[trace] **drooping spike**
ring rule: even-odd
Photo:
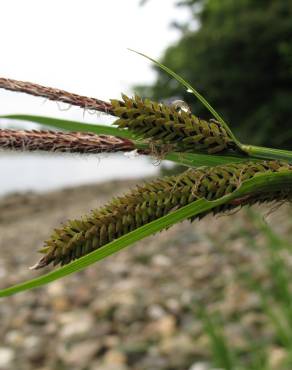
[[[292,171],[292,165],[285,162],[275,161],[263,161],[261,162],[245,162],[237,164],[230,164],[213,167],[204,167],[196,169],[190,169],[180,175],[163,178],[139,187],[124,196],[115,199],[104,207],[93,211],[82,219],[70,221],[64,226],[56,230],[40,251],[46,253],[33,268],[41,268],[51,263],[56,264],[65,264],[76,258],[84,255],[131,231],[172,211],[201,198],[213,200],[230,193],[238,188],[242,182],[260,174],[269,172]],[[249,194],[238,202],[231,202],[221,207],[214,208],[211,212],[216,213],[230,210],[239,206],[261,202],[288,199],[292,194],[292,189],[287,188],[281,191],[271,191],[267,193]],[[205,214],[198,217],[202,218]]]

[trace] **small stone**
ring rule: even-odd
[[[269,355],[268,359],[269,367],[272,369],[279,369],[283,367],[284,362],[287,358],[287,352],[285,349],[278,347],[274,347],[276,348],[272,348],[268,351]]]
[[[29,311],[28,310],[24,310],[22,314],[22,311],[20,314],[13,317],[12,316],[11,325],[12,328],[22,330],[23,327],[26,322],[29,321],[30,317]]]
[[[191,338],[191,337],[188,336],[183,334],[181,334],[174,337],[168,338],[162,341],[160,345],[160,349],[161,353],[166,354],[175,354],[179,353],[181,357],[188,355],[193,353],[195,349],[195,345]]]
[[[158,348],[161,355],[167,357],[168,361],[168,367],[176,369],[185,369],[189,364],[189,360],[195,357],[197,349],[195,343],[190,336],[183,334],[179,334],[179,335],[165,339],[160,343]]]
[[[134,289],[133,282],[125,281],[125,282],[117,284],[112,289],[111,293],[107,294],[102,297],[97,297],[92,304],[92,309],[94,313],[98,316],[98,318],[104,317],[108,317],[109,313],[114,308],[118,307],[122,305],[127,306],[132,306],[136,304],[136,300],[133,294],[132,290]]]
[[[202,362],[197,362],[193,364],[189,369],[190,370],[211,370],[211,369],[208,363]],[[215,370],[214,368],[213,370]]]
[[[50,322],[50,312],[46,311],[48,310],[42,307],[38,307],[38,309],[34,311],[31,317],[30,323],[34,325],[41,325],[39,326],[46,324],[49,320]]]
[[[11,330],[13,331],[8,332],[5,337],[6,341],[6,343],[12,346],[17,347],[22,345],[24,341],[24,337],[22,333],[21,332],[16,330]]]
[[[129,370],[128,366],[124,364],[120,365],[110,364],[105,364],[98,361],[96,362],[91,364],[90,370]]]
[[[0,278],[3,279],[5,278],[7,274],[7,270],[3,264],[2,260],[0,263]]]
[[[76,288],[74,296],[74,305],[77,306],[85,306],[89,304],[92,300],[92,293],[90,289],[89,290],[87,286],[81,286]]]
[[[83,342],[72,345],[70,348],[63,348],[63,351],[61,351],[60,356],[63,360],[63,361],[69,365],[76,366],[79,368],[82,368],[90,365],[95,355],[97,354],[101,347],[101,344],[94,340],[88,340]]]
[[[169,369],[169,365],[168,360],[167,358],[159,355],[160,354],[154,353],[148,353],[147,356],[143,357],[139,363],[140,367],[139,368],[144,370],[153,369],[157,370],[158,369]]]
[[[160,267],[167,267],[171,265],[171,259],[168,257],[164,255],[160,254],[156,255],[154,255],[151,260],[153,265]]]
[[[155,304],[154,304],[150,306],[148,310],[148,314],[151,319],[158,319],[164,316],[165,315],[165,311],[163,307],[159,305]]]
[[[57,297],[64,296],[66,293],[65,287],[63,282],[59,280],[52,283],[47,286],[47,292],[50,297]]]
[[[175,333],[176,327],[176,320],[174,316],[170,315],[167,315],[155,321],[150,323],[145,329],[145,333],[148,338],[158,336],[166,338],[171,336]]]
[[[119,351],[115,350],[110,350],[105,354],[103,359],[105,364],[110,365],[121,365],[126,364],[127,360],[127,358],[125,354]]]
[[[46,356],[46,343],[44,339],[37,336],[32,335],[25,338],[24,344],[26,355],[30,362],[37,363],[39,366],[45,360]]]
[[[72,312],[60,315],[60,321],[63,326],[60,332],[60,337],[64,339],[71,339],[75,337],[81,337],[88,334],[91,330],[94,325],[93,317],[89,314],[81,311],[82,312]]]
[[[128,305],[122,304],[117,307],[113,315],[115,321],[122,322],[130,325],[134,321],[136,321],[140,319],[143,319],[143,315],[144,313],[141,306],[136,304],[136,305],[130,304],[132,305]]]
[[[25,348],[29,350],[30,349],[34,347],[38,344],[40,339],[38,337],[34,336],[29,336],[25,338],[25,340],[24,344]]]
[[[171,312],[176,314],[180,312],[181,308],[179,301],[173,298],[171,298],[167,300],[165,304],[166,304],[166,306]]]
[[[115,347],[119,345],[121,340],[118,336],[114,335],[108,335],[103,338],[103,342],[106,347],[111,348]]]
[[[0,347],[0,370],[6,370],[11,368],[12,370],[12,365],[15,355],[14,351],[10,348],[6,347]]]
[[[59,327],[58,327],[56,322],[48,322],[47,325],[46,325],[44,330],[46,335],[54,335],[59,331]]]
[[[70,306],[71,306],[69,301],[67,297],[65,296],[57,296],[59,297],[54,297],[51,301],[51,305],[54,311],[61,312],[63,312],[69,310]]]

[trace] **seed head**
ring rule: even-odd
[[[204,150],[211,154],[229,149],[234,149],[236,146],[233,140],[219,122],[214,120],[206,121],[192,115],[190,111],[183,109],[177,110],[175,105],[165,105],[161,103],[154,102],[147,99],[144,100],[137,95],[133,98],[122,95],[124,101],[116,100],[111,100],[114,115],[120,118],[113,123],[121,128],[127,128],[138,136],[151,139],[152,141],[160,143],[173,144],[173,150],[179,151]]]
[[[92,251],[135,229],[167,214],[196,200],[202,198],[209,200],[214,200],[232,192],[238,188],[243,181],[259,174],[270,172],[279,172],[283,170],[292,170],[292,166],[285,162],[273,161],[263,161],[258,163],[248,162],[195,169],[190,169],[180,175],[167,177],[139,186],[126,195],[115,199],[102,208],[93,211],[79,220],[70,220],[63,227],[56,229],[41,251],[45,254],[34,268],[40,268],[51,263],[63,265]],[[291,188],[281,191],[265,193],[249,194],[237,202],[231,202],[210,211],[214,213],[227,211],[239,206],[260,202],[285,199],[291,195]]]

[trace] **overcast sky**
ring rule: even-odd
[[[128,51],[127,48],[137,49],[155,58],[159,57],[165,48],[179,37],[179,32],[169,26],[172,20],[187,20],[187,10],[174,8],[175,0],[151,0],[143,7],[139,6],[139,0],[60,0],[10,0],[0,2],[1,21],[0,25],[1,43],[0,76],[30,81],[106,100],[120,96],[120,92],[131,92],[131,85],[154,81],[154,74],[148,61]],[[44,102],[44,100],[0,90],[0,114],[15,113],[23,113],[40,114],[79,119],[83,119],[83,113],[77,108],[72,108],[68,111],[60,112],[56,103]],[[86,114],[85,119],[92,121],[92,117]]]

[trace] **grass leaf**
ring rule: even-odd
[[[231,351],[231,348],[224,335],[222,324],[218,324],[218,318],[214,314],[211,316],[205,307],[201,305],[198,309],[199,316],[204,324],[205,330],[209,338],[210,344],[212,349],[215,365],[225,370],[234,370],[235,366],[234,355]]]
[[[60,119],[42,116],[28,115],[19,114],[17,115],[10,115],[0,116],[1,119],[5,119],[21,121],[33,122],[38,124],[63,130],[75,131],[84,132],[90,132],[101,135],[101,134],[106,135],[118,136],[123,138],[134,139],[137,137],[127,130],[122,130],[118,128],[112,126],[97,124],[91,124],[80,122]]]

